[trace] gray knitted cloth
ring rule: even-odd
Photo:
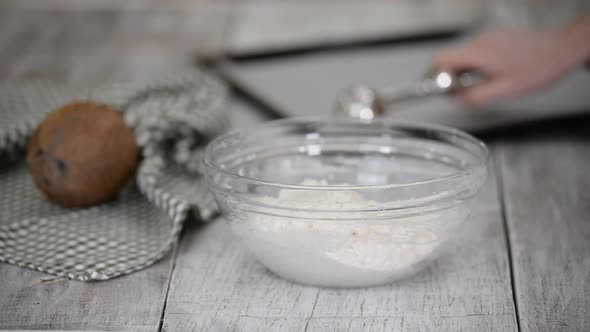
[[[161,79],[148,85],[136,83],[110,85],[87,91],[45,81],[0,81],[0,261],[78,280],[104,280],[136,271],[150,265],[167,253],[178,238],[183,222],[190,211],[201,221],[209,220],[217,211],[216,204],[207,190],[201,171],[202,150],[209,139],[225,130],[229,121],[226,104],[227,91],[222,83],[207,73],[196,71],[179,78]],[[86,209],[66,209],[44,200],[33,183],[24,161],[24,149],[29,136],[47,113],[73,100],[90,100],[108,104],[123,112],[127,122],[133,129],[143,154],[143,159],[138,169],[135,184],[123,191],[114,202]]]

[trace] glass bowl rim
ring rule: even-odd
[[[365,122],[353,119],[333,118],[328,119],[315,117],[292,117],[267,121],[252,128],[244,129],[234,129],[213,139],[205,148],[204,156],[205,172],[209,168],[230,177],[253,184],[268,186],[283,189],[335,191],[382,190],[404,188],[451,181],[462,177],[480,168],[487,169],[490,159],[490,151],[484,142],[461,130],[447,126],[425,122],[394,119],[379,119]],[[212,149],[221,142],[237,136],[245,136],[266,129],[300,123],[317,123],[333,125],[345,124],[350,125],[368,125],[381,124],[384,129],[394,127],[409,128],[421,130],[429,130],[449,134],[463,139],[477,147],[481,153],[482,158],[476,157],[477,161],[475,164],[451,174],[412,182],[391,184],[369,185],[316,185],[290,184],[257,179],[235,173],[227,170],[212,161]]]

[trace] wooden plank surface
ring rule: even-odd
[[[511,243],[515,285],[521,330],[526,331],[590,331],[590,177],[588,172],[590,163],[590,121],[586,119],[557,130],[543,129],[549,133],[531,133],[503,143],[498,158],[504,185],[504,199]]]
[[[164,331],[263,331],[271,329],[279,331],[361,331],[417,330],[426,331],[451,330],[478,331],[516,331],[516,322],[510,283],[508,257],[500,208],[494,180],[490,180],[477,201],[472,215],[448,253],[444,255],[429,268],[414,277],[392,285],[366,289],[335,290],[301,286],[281,279],[271,274],[250,255],[221,220],[209,225],[187,231],[181,244],[170,288],[163,325]]]
[[[158,13],[150,13],[136,10],[125,12],[106,9],[95,12],[59,9],[45,10],[0,10],[0,78],[31,77],[44,77],[55,78],[71,84],[95,85],[115,80],[140,79],[172,71],[190,68],[193,61],[191,54],[200,37],[190,32],[194,29],[199,30],[198,25],[207,25],[206,18],[216,19],[215,8],[209,13],[205,10],[195,16],[183,15],[181,10],[172,8]],[[170,252],[164,259],[144,270],[106,282],[85,283],[54,278],[49,275],[3,263],[0,267],[0,329],[95,330],[159,331],[175,253]]]
[[[432,266],[415,277],[393,285],[369,289],[345,290],[320,289],[296,285],[271,275],[247,253],[221,220],[206,226],[189,225],[185,231],[174,269],[174,253],[146,270],[108,282],[87,284],[51,278],[41,273],[0,263],[0,328],[107,330],[158,330],[160,326],[166,331],[187,330],[260,330],[317,331],[466,330],[512,331],[517,329],[506,244],[496,186],[493,180],[487,186],[457,243]],[[40,10],[30,0],[25,8],[14,8],[20,1],[0,2],[0,78],[49,76],[74,84],[95,84],[115,80],[140,79],[191,67],[194,53],[213,54],[221,48],[227,35],[225,26],[234,14],[228,2],[186,2],[132,1],[119,10],[115,3],[92,2],[90,10],[79,2],[64,0],[56,3],[78,4],[72,9],[44,4]],[[589,179],[585,172],[590,161],[589,139],[583,128],[576,133],[564,135],[534,135],[505,142],[499,147],[498,166],[502,169],[505,205],[509,229],[520,326],[524,331],[589,330],[590,268],[590,228]],[[250,126],[262,120],[252,109],[239,102],[233,105],[235,121],[239,126]],[[303,86],[310,81],[301,77]],[[171,291],[166,302],[168,284]]]
[[[61,9],[40,10],[16,8],[0,10],[0,54],[0,77],[52,76],[74,84],[94,84],[116,80],[140,80],[175,71],[181,71],[194,65],[196,54],[205,55],[216,52],[222,37],[228,7],[224,5],[210,4],[201,6],[184,8],[173,6],[154,11],[138,8],[132,8],[127,10],[103,9],[94,11]]]
[[[98,1],[52,0],[47,1],[27,0],[5,0],[5,7],[49,10],[65,8],[81,11],[111,10],[115,9],[128,12],[140,10],[160,11],[179,10],[191,12],[179,16],[180,21],[185,17],[191,17],[192,27],[198,27],[198,30],[186,30],[198,37],[198,46],[215,46],[216,51],[244,55],[283,51],[312,47],[401,38],[461,30],[471,25],[480,17],[482,4],[476,0],[430,0],[426,2],[418,2],[410,0],[398,0],[393,2],[371,1],[370,3],[345,0],[309,0],[292,2],[271,0],[244,1],[224,0],[219,1],[161,0],[127,0],[123,2],[114,0]],[[210,14],[203,18],[198,12]]]
[[[185,232],[164,319],[163,330],[225,329],[246,330],[266,329],[289,330],[323,330],[328,325],[337,330],[345,324],[352,329],[366,325],[374,330],[386,330],[397,327],[488,329],[514,330],[514,324],[502,227],[493,184],[475,210],[476,220],[467,227],[475,232],[454,248],[454,254],[441,259],[430,269],[405,283],[367,290],[334,291],[296,285],[273,276],[247,255],[221,222],[201,227],[190,226]],[[2,13],[0,40],[4,44],[0,58],[6,59],[0,70],[4,77],[33,76],[54,76],[71,83],[92,84],[120,79],[136,79],[185,67],[191,61],[185,48],[191,36],[180,31],[183,13],[167,11],[152,13],[133,10],[120,12],[106,9],[95,12],[59,10]],[[33,271],[2,265],[2,280],[12,280],[3,291],[8,302],[3,309],[10,318],[6,327],[96,329],[100,330],[123,329],[156,330],[171,266],[169,259],[159,263],[164,268],[153,267],[133,275],[106,283],[85,284],[62,281],[30,286],[41,275]],[[62,299],[57,310],[48,314],[41,305],[55,298]],[[259,121],[236,111],[237,123],[247,125]],[[83,293],[91,301],[92,309],[84,305]],[[481,250],[476,250],[483,238],[485,245]],[[473,266],[484,266],[479,274]],[[36,296],[22,296],[27,290]],[[474,253],[467,256],[457,256],[463,252]],[[120,308],[131,304],[134,310]]]
[[[474,24],[481,14],[481,2],[466,0],[431,0],[427,2],[418,2],[410,0],[399,0],[391,2],[373,1],[369,5],[367,2],[323,0],[324,1],[251,1],[242,2],[238,8],[226,40],[224,50],[234,55],[251,55],[310,48],[342,45],[361,42],[398,39],[460,31]]]
[[[150,268],[106,282],[86,283],[53,277],[46,274],[0,262],[0,329],[86,330],[121,331],[158,331],[166,294],[169,278],[173,264],[174,253],[172,251],[163,259]]]

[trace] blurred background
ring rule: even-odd
[[[85,0],[5,0],[0,2],[0,78],[52,77],[72,84],[93,85],[120,80],[148,80],[161,74],[186,70],[199,64],[210,67],[221,75],[242,94],[275,116],[310,115],[328,115],[337,92],[350,84],[365,83],[378,87],[416,81],[428,68],[432,55],[439,50],[461,45],[483,30],[500,26],[515,26],[542,29],[558,27],[589,11],[590,1],[511,0],[480,1],[474,0],[408,0],[382,1],[323,0],[319,1],[251,0],[206,1],[202,0]],[[588,91],[590,80],[588,72],[581,69],[550,89],[515,102],[495,105],[484,112],[464,112],[464,107],[443,98],[399,106],[395,113],[399,117],[439,122],[468,129],[479,129],[542,118],[586,113],[590,106]]]

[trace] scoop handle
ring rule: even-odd
[[[474,86],[480,83],[486,79],[484,74],[479,71],[473,70],[467,70],[459,72],[446,69],[440,70],[429,70],[420,81],[416,83],[416,90],[423,96],[437,95],[457,92]]]
[[[412,99],[432,96],[453,93],[469,88],[480,83],[486,79],[482,72],[471,70],[458,73],[448,70],[439,70],[435,71],[431,70],[426,73],[420,80],[412,85],[392,87],[386,88],[379,91],[380,98],[385,107],[394,103]]]

